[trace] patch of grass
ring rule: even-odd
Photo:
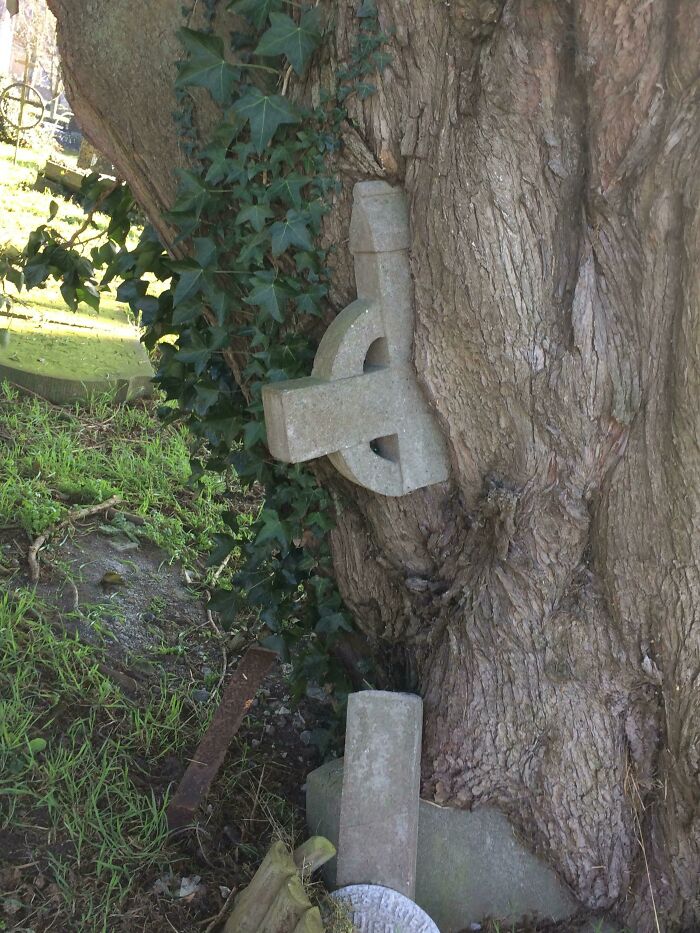
[[[59,210],[50,225],[67,239],[84,220],[84,214],[80,205],[69,196],[35,189],[38,170],[43,168],[49,158],[56,160],[56,153],[50,146],[25,148],[19,150],[17,162],[13,163],[14,145],[0,143],[0,214],[2,221],[0,232],[0,252],[9,247],[23,248],[30,234],[39,224],[47,222],[50,200],[56,201]],[[95,232],[106,229],[108,217],[98,211],[94,216]],[[62,154],[57,159],[63,163],[71,160]],[[134,239],[139,234],[135,230]]]
[[[35,188],[37,173],[52,155],[51,148],[24,148],[19,150],[17,162],[13,164],[14,146],[0,142],[0,161],[2,168],[0,179],[0,214],[2,218],[2,227],[0,231],[0,249],[9,247],[22,248],[26,243],[29,235],[38,225],[47,221],[49,200],[55,200],[59,208],[57,215],[52,223],[64,236],[69,236],[74,228],[81,222],[82,214],[81,208],[72,199],[58,195],[50,195]],[[98,218],[102,223],[102,227],[106,226],[106,217]]]
[[[15,597],[0,596],[0,831],[10,831],[15,838],[27,834],[27,842],[39,823],[49,845],[34,854],[55,877],[63,908],[73,916],[73,929],[95,932],[111,929],[110,917],[120,906],[138,874],[161,864],[167,857],[164,793],[153,790],[147,770],[166,755],[178,754],[201,730],[200,714],[186,714],[184,699],[174,683],[163,679],[137,705],[126,700],[116,686],[100,672],[102,652],[53,627],[32,595],[26,592]]]
[[[235,475],[207,475],[196,489],[187,488],[190,476],[189,453],[184,428],[161,426],[154,414],[154,404],[115,406],[109,397],[96,398],[90,404],[67,409],[50,406],[38,398],[24,397],[5,383],[0,388],[0,527],[18,527],[34,537],[52,527],[77,506],[95,504],[117,494],[124,499],[122,509],[144,517],[144,525],[137,531],[165,550],[170,557],[192,566],[213,547],[214,535],[227,529],[222,516],[230,507],[232,497],[242,494]],[[242,514],[240,524],[245,525],[249,518]]]

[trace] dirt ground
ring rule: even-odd
[[[126,901],[110,920],[109,933],[194,933],[213,933],[220,930],[229,896],[246,885],[271,842],[281,836],[291,844],[304,839],[304,786],[307,774],[323,760],[313,741],[314,731],[329,721],[329,703],[320,690],[294,705],[279,663],[264,681],[193,826],[172,834],[164,851],[162,865],[137,878]],[[42,551],[38,594],[50,608],[54,625],[106,650],[101,670],[134,704],[166,670],[187,694],[192,709],[213,713],[219,690],[251,642],[246,636],[223,634],[206,610],[206,592],[199,592],[180,564],[168,562],[164,551],[97,518]],[[0,922],[0,929],[26,933],[70,933],[87,928],[68,919],[50,866],[66,842],[50,838],[40,824],[0,831],[0,894],[12,891],[12,902],[23,906]],[[196,747],[193,741],[181,755],[132,761],[143,785],[160,803],[178,784]],[[17,588],[29,586],[26,557],[29,542],[8,531],[0,535],[0,565],[16,569],[11,585]],[[597,930],[590,920],[544,926],[535,924],[518,927],[519,933],[570,933]],[[515,933],[515,928],[487,924],[471,927],[492,933]],[[92,883],[75,872],[70,882],[76,886]]]
[[[303,788],[308,772],[322,762],[311,733],[328,712],[322,697],[293,706],[279,664],[264,682],[230,750],[226,763],[198,814],[196,825],[173,834],[161,870],[140,878],[109,931],[184,931],[208,929],[231,892],[248,881],[275,834],[299,840],[304,836]],[[80,639],[107,647],[102,671],[133,701],[165,670],[177,676],[194,706],[203,707],[215,701],[214,674],[218,684],[227,679],[248,645],[240,635],[230,638],[215,630],[206,609],[206,595],[195,590],[179,565],[168,563],[164,553],[144,540],[136,543],[124,534],[105,533],[98,519],[49,549],[50,563],[44,559],[37,592],[51,606],[55,624],[78,634]],[[55,846],[38,825],[0,834],[0,892],[13,891],[15,900],[29,908],[0,922],[0,930],[72,933],[77,928],[56,911],[58,893],[51,881],[51,857],[56,854]],[[181,756],[132,763],[159,801],[180,781],[194,747]],[[20,569],[13,579],[14,587],[28,585],[25,556],[27,543],[5,533],[0,544],[3,564],[15,563]]]

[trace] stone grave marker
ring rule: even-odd
[[[509,926],[533,915],[547,921],[563,920],[577,913],[579,906],[551,867],[535,855],[516,836],[507,818],[496,807],[486,806],[470,811],[439,806],[422,799],[419,803],[419,822],[415,902],[432,918],[443,933],[456,933],[487,917],[496,918]],[[325,764],[308,775],[306,797],[307,822],[311,832],[322,834],[336,844],[339,838],[341,792],[344,782],[344,761],[340,759]],[[331,860],[324,869],[325,881],[333,888],[337,882],[337,860]],[[373,786],[367,786],[367,794],[374,791]]]
[[[384,886],[413,899],[415,894],[422,721],[422,699],[414,695],[381,691],[363,691],[349,695],[337,863],[338,885],[368,884]]]
[[[359,484],[387,496],[400,496],[419,488],[444,481],[448,474],[448,461],[444,442],[435,418],[420,390],[412,360],[414,318],[413,292],[408,253],[410,240],[407,208],[404,192],[381,181],[357,183],[350,229],[350,249],[354,259],[358,299],[345,308],[331,324],[320,343],[311,377],[268,384],[262,391],[269,450],[273,456],[285,462],[297,463],[326,455],[343,475]]]

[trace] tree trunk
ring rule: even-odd
[[[357,179],[380,176],[406,187],[411,210],[416,309],[416,370],[449,442],[451,482],[390,500],[351,486],[323,467],[324,481],[343,486],[345,506],[332,539],[340,590],[368,636],[400,648],[426,703],[424,789],[439,802],[461,807],[496,804],[555,867],[585,907],[614,910],[637,932],[700,928],[700,693],[700,449],[698,445],[700,310],[698,306],[700,23],[693,0],[378,0],[392,58],[373,97],[354,102],[340,169],[345,186],[326,233],[338,241],[346,239],[351,185]],[[175,194],[174,169],[185,162],[171,117],[181,0],[144,4],[135,0],[53,0],[68,92],[82,127],[126,179],[166,242],[173,236],[162,216]],[[354,0],[336,0],[331,34],[336,61],[347,56],[357,25]],[[354,295],[350,261],[345,257],[334,272],[334,301],[339,309]]]

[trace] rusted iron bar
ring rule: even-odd
[[[276,653],[262,648],[255,647],[248,649],[232,676],[224,691],[221,702],[184,775],[167,809],[168,826],[171,831],[182,828],[193,821],[194,813],[219,771],[232,740],[251,706],[257,689],[277,657]]]

